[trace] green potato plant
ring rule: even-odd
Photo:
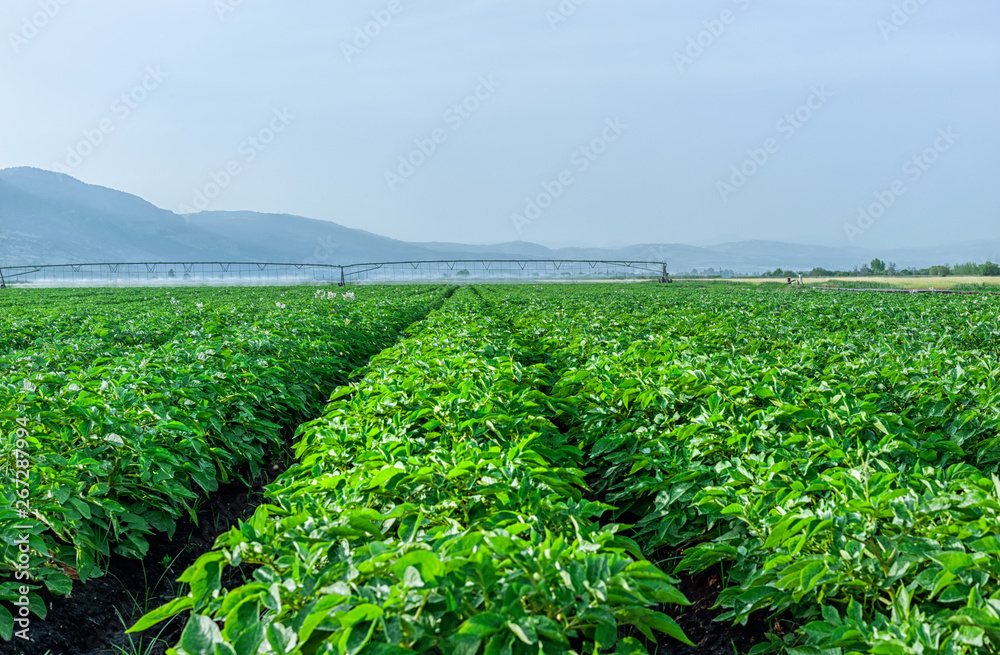
[[[407,326],[444,300],[445,288],[416,292],[414,288],[367,289],[354,300],[319,298],[314,289],[242,289],[10,290],[0,300],[0,366],[6,372],[0,386],[0,493],[5,501],[0,509],[0,601],[17,601],[29,570],[31,608],[42,619],[46,609],[36,592],[40,583],[53,594],[69,594],[74,582],[101,576],[111,555],[143,559],[155,534],[171,538],[181,518],[197,522],[196,502],[223,483],[238,481],[249,484],[271,460],[281,456],[286,435],[297,423],[318,412],[328,394]],[[8,609],[0,604],[0,637],[11,638],[12,618]]]

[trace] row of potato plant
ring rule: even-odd
[[[596,487],[647,553],[672,557],[677,573],[722,566],[728,584],[719,599],[723,620],[746,622],[755,611],[793,624],[793,632],[772,636],[753,652],[786,652],[798,655],[873,653],[1000,653],[1000,440],[998,364],[1000,307],[995,299],[898,296],[832,296],[819,293],[669,290],[647,288],[604,293],[599,303],[585,291],[565,292],[560,316],[529,311],[522,314],[542,338],[560,342],[552,363],[562,374],[550,394],[571,404],[580,417],[570,434],[588,457]]]
[[[74,583],[102,575],[112,554],[142,559],[156,533],[171,539],[180,519],[197,521],[196,504],[221,483],[254,479],[265,464],[280,456],[289,427],[318,412],[329,393],[372,355],[395,340],[400,331],[442,301],[444,289],[387,288],[358,290],[357,297],[318,298],[314,288],[274,289],[227,289],[7,290],[0,298],[0,371],[0,496],[0,602],[18,600],[29,572],[31,610],[43,619],[47,609],[37,592],[42,585],[54,594],[69,594]],[[11,638],[12,614],[0,603],[0,637]]]
[[[267,490],[270,502],[225,535],[181,577],[190,593],[152,612],[132,628],[138,632],[185,610],[191,615],[175,652],[179,655],[277,653],[287,654],[536,653],[646,652],[631,631],[653,640],[657,631],[690,644],[673,620],[653,608],[664,603],[687,604],[670,577],[644,558],[633,541],[620,535],[620,526],[601,519],[611,507],[591,499],[578,466],[584,455],[558,426],[573,417],[564,400],[544,392],[556,381],[532,332],[513,327],[518,306],[504,298],[484,300],[476,288],[466,288],[421,324],[419,332],[374,358],[366,378],[337,392],[321,418],[302,427],[296,449],[298,463]],[[256,566],[252,580],[234,589],[222,588],[223,570],[242,563]]]

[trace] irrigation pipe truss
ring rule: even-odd
[[[151,262],[60,264],[0,267],[0,288],[10,284],[41,286],[86,286],[220,284],[239,284],[254,285],[332,282],[342,286],[351,283],[374,283],[452,281],[565,281],[607,279],[657,279],[661,282],[670,282],[665,262],[613,260],[495,259],[455,259],[448,260],[377,262],[344,265],[249,262]]]

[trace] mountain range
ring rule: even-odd
[[[616,248],[569,247],[556,249],[528,242],[511,242],[485,246],[438,242],[406,242],[322,220],[282,214],[212,211],[180,216],[127,193],[85,183],[66,175],[24,167],[0,170],[0,266],[108,262],[210,261],[350,264],[368,262],[453,259],[581,259],[665,261],[673,274],[707,270],[755,273],[777,268],[807,270],[817,266],[847,271],[876,257],[907,268],[972,261],[1000,261],[1000,241],[984,241],[923,248],[909,248],[875,252],[857,248],[805,245],[763,241],[745,241],[702,247],[679,244],[642,244]]]

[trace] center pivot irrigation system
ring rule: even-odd
[[[136,286],[193,285],[266,285],[324,283],[349,284],[486,281],[499,283],[514,282],[625,280],[657,280],[663,283],[671,282],[664,262],[586,260],[496,259],[385,262],[344,265],[241,262],[158,262],[70,264],[0,267],[0,289],[12,283],[21,286]]]

